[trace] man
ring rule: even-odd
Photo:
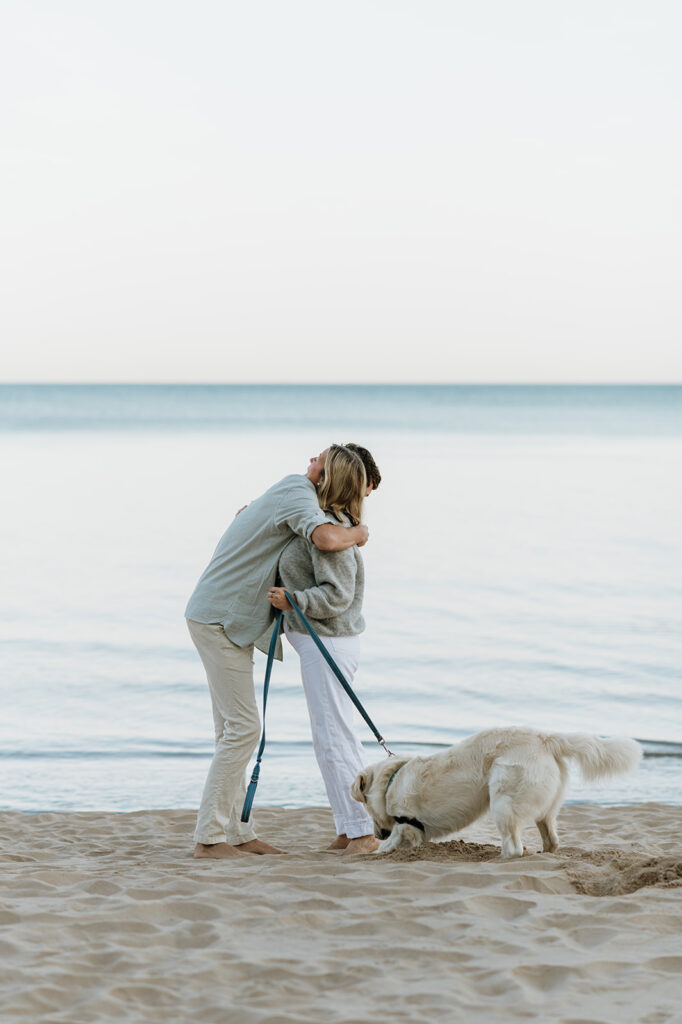
[[[257,837],[251,823],[241,823],[241,812],[245,796],[245,770],[261,735],[253,681],[253,647],[272,623],[274,613],[267,599],[268,590],[275,582],[280,554],[295,534],[309,539],[322,551],[336,551],[367,543],[368,531],[364,524],[351,528],[330,523],[317,502],[316,488],[322,478],[328,449],[311,459],[306,475],[288,475],[240,512],[222,537],[185,610],[191,636],[204,665],[211,695],[217,744],[204,789],[195,832],[195,857],[215,859],[282,852]],[[381,477],[369,451],[359,446],[347,445],[365,465],[369,492],[379,484]]]

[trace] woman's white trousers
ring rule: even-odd
[[[366,763],[366,754],[355,732],[353,721],[353,704],[309,635],[287,630],[287,638],[300,656],[302,679],[310,717],[314,749],[333,814],[337,833],[352,838],[374,833],[373,821],[362,806],[350,797],[350,787],[356,776]],[[358,636],[320,638],[336,662],[347,681],[351,684],[359,663],[360,640]]]

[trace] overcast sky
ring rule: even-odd
[[[3,0],[0,51],[1,118],[0,379],[82,381],[682,381],[682,60],[682,7],[677,0],[464,0],[191,0]]]

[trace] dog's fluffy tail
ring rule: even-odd
[[[642,756],[642,748],[636,741],[628,738],[614,738],[602,739],[594,736],[582,734],[555,734],[543,737],[546,747],[557,758],[571,758],[576,760],[585,780],[590,781],[608,776],[630,772],[636,768]]]

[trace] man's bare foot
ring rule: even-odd
[[[284,854],[285,852],[260,839],[255,839],[238,845],[234,848],[239,852],[245,852],[262,855],[265,854]]]
[[[367,854],[375,852],[379,845],[379,840],[372,835],[367,835],[355,838],[349,840],[348,844],[343,851],[344,855],[357,854]]]
[[[328,851],[345,850],[350,842],[350,841],[346,834],[338,835],[331,845],[326,848]]]
[[[196,843],[193,856],[200,859],[224,859],[245,856],[241,851],[225,842],[221,842],[213,844],[208,844]]]

